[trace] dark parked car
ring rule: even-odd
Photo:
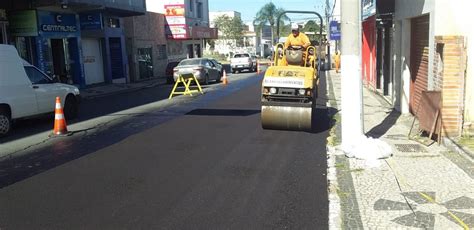
[[[173,70],[179,63],[179,61],[172,61],[174,62],[169,62],[167,65],[166,69],[166,73],[167,83],[170,84],[174,83],[174,81],[173,74],[174,74]]]
[[[173,76],[175,82],[180,74],[187,74],[195,74],[194,75],[200,83],[207,84],[213,80],[220,83],[223,70],[222,65],[213,59],[207,58],[193,58],[187,59],[181,61],[173,70],[174,73]]]

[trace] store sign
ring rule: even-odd
[[[341,40],[341,34],[340,23],[336,21],[331,21],[330,24],[330,40]]]
[[[167,25],[165,28],[167,38],[170,39],[185,39],[189,38],[188,35],[187,25]]]
[[[362,19],[365,19],[373,15],[375,15],[376,11],[376,0],[362,0]]]
[[[203,27],[199,27],[195,26],[197,27],[190,27],[190,33],[192,38],[201,39],[217,39],[218,37],[217,32],[218,34],[218,30],[215,28]]]
[[[176,17],[176,16],[180,17],[184,17],[185,15],[185,5],[183,4],[172,4],[168,5],[164,5],[165,9],[165,16],[168,17]]]
[[[27,10],[23,11],[18,11],[11,14],[9,22],[10,22],[10,26],[11,35],[13,36],[24,37],[31,37],[38,36],[37,17],[37,12],[34,10]]]
[[[98,13],[94,13],[80,14],[79,19],[80,17],[80,24],[81,30],[100,30],[103,28],[102,23],[102,14],[97,12]]]
[[[166,23],[169,25],[181,25],[186,24],[186,20],[185,17],[166,17]]]
[[[166,23],[165,27],[166,35],[168,39],[185,39],[189,38],[188,34],[188,29],[186,25],[185,10],[185,4],[168,4],[164,5],[165,11]]]
[[[79,31],[75,14],[60,14],[52,12],[38,11],[39,26],[40,31],[46,33],[64,33],[75,34]]]

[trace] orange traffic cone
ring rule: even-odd
[[[65,118],[63,110],[61,104],[60,97],[56,97],[55,115],[55,119],[54,126],[53,135],[68,135],[69,133],[67,129],[66,121]]]
[[[223,73],[223,77],[222,78],[224,86],[225,85],[229,84],[228,83],[227,74],[226,76],[226,72],[224,69]]]

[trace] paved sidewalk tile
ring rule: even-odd
[[[372,92],[364,88],[364,123],[366,134],[375,138],[379,138],[392,146],[393,156],[384,160],[378,160],[379,167],[368,167],[364,161],[352,158],[348,159],[336,150],[333,154],[338,154],[335,165],[337,173],[337,192],[341,201],[341,228],[350,229],[463,229],[474,227],[474,165],[471,160],[453,152],[448,151],[445,147],[434,144],[428,147],[407,138],[412,118],[392,110],[389,104]],[[339,109],[340,107],[340,75],[332,71],[329,77],[333,87],[333,93]]]

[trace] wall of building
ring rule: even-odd
[[[164,15],[150,12],[147,12],[144,16],[140,16],[124,19],[125,23],[125,32],[127,47],[127,52],[129,56],[130,70],[131,79],[135,81],[143,79],[140,76],[139,63],[143,57],[138,52],[139,49],[144,49],[151,48],[152,51],[151,56],[153,69],[153,73],[151,77],[160,77],[165,76],[165,71],[168,60],[166,52],[167,48],[166,49],[167,42],[164,30],[165,19]]]
[[[394,29],[393,61],[394,65],[393,72],[397,95],[395,105],[396,108],[404,113],[408,113],[409,92],[410,80],[410,46],[410,24],[412,18],[427,14],[430,14],[429,47],[428,84],[428,90],[442,90],[447,92],[443,96],[445,101],[453,102],[453,105],[463,105],[465,108],[457,108],[451,107],[463,116],[455,115],[453,111],[445,112],[454,118],[455,116],[458,121],[451,120],[451,125],[461,126],[458,120],[470,122],[474,121],[474,81],[472,71],[474,64],[473,58],[466,58],[462,64],[457,62],[464,56],[468,57],[474,55],[474,49],[469,45],[474,43],[474,30],[470,24],[474,18],[468,7],[459,7],[470,5],[470,0],[461,0],[454,3],[448,0],[428,0],[422,1],[400,0],[395,0]],[[436,45],[446,42],[447,53],[445,63],[438,61],[439,56]],[[463,83],[464,89],[459,88],[447,87],[446,85],[453,82]],[[445,78],[441,80],[437,78],[437,74],[443,74],[443,70],[445,75],[444,77],[449,76],[449,80]],[[458,131],[451,127],[449,132],[455,133]],[[440,71],[437,65],[441,65],[443,69]],[[455,71],[456,68],[464,68],[460,71]],[[460,40],[464,40],[463,44],[458,44]],[[453,79],[453,72],[458,79]],[[459,56],[456,60],[455,56]]]
[[[436,36],[457,36],[459,35],[464,37],[465,49],[465,55],[468,57],[474,57],[474,29],[471,24],[474,20],[474,16],[471,9],[468,7],[458,7],[461,6],[468,6],[473,1],[467,0],[459,0],[454,4],[448,0],[437,0],[436,3],[435,28],[434,28]],[[473,123],[474,121],[474,58],[467,58],[465,77],[464,106],[464,121]]]
[[[393,70],[395,93],[395,109],[396,109],[403,113],[409,113],[410,83],[411,79],[410,64],[410,53],[411,31],[411,19],[426,14],[430,14],[430,27],[434,24],[434,18],[435,0],[416,1],[406,0],[395,0],[395,11],[393,19],[394,25],[393,44],[392,49],[394,64]],[[429,65],[428,67],[430,76],[433,70],[433,64],[434,56],[432,52],[429,55]],[[434,49],[434,29],[430,28],[430,51]],[[428,87],[433,87],[434,83],[432,81]],[[428,79],[433,78],[429,76]]]

